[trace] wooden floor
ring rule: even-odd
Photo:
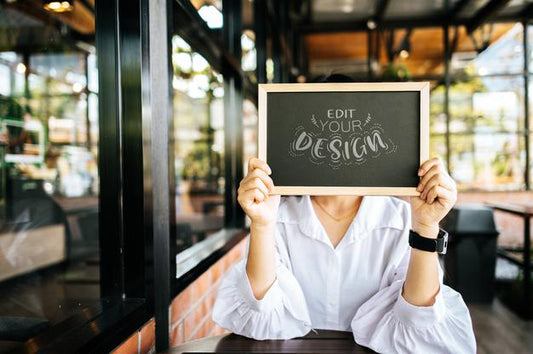
[[[472,319],[477,342],[478,354],[493,354],[510,353],[515,354],[528,353],[533,353],[533,321],[525,321],[506,308],[497,298],[491,305],[473,304],[468,305]]]

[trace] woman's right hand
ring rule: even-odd
[[[271,225],[276,222],[278,208],[280,201],[280,195],[268,195],[274,186],[272,179],[270,178],[271,170],[267,163],[257,158],[253,158],[249,160],[247,176],[241,181],[238,191],[238,202],[245,212],[250,218],[254,226],[266,226]]]

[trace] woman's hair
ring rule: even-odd
[[[313,79],[308,82],[313,83],[349,83],[354,82],[353,78],[347,75],[343,74],[336,74],[324,75],[324,74],[313,78]]]

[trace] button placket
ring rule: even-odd
[[[327,321],[330,326],[334,327],[338,325],[339,317],[339,296],[340,274],[340,264],[337,253],[334,250],[330,255],[328,262],[327,289]]]

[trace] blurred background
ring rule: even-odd
[[[245,221],[235,199],[235,190],[249,159],[257,155],[257,83],[307,82],[320,75],[346,74],[358,82],[429,81],[431,85],[431,156],[440,156],[460,189],[458,205],[444,222],[451,235],[449,256],[442,259],[447,282],[463,294],[473,315],[479,352],[533,353],[533,310],[530,251],[530,218],[533,214],[533,117],[533,59],[533,1],[527,0],[320,0],[168,1],[168,53],[161,53],[169,62],[170,113],[168,155],[170,159],[170,268],[169,331],[160,342],[171,346],[223,332],[209,318],[220,277],[242,254],[242,236],[230,236],[229,230],[245,230]],[[0,351],[38,344],[45,349],[52,339],[68,336],[64,326],[75,318],[93,322],[107,310],[102,304],[132,298],[153,301],[150,276],[133,276],[152,272],[151,258],[141,251],[157,242],[142,230],[151,223],[141,216],[153,206],[134,199],[153,187],[141,166],[147,166],[141,149],[152,145],[147,141],[143,101],[145,68],[141,59],[155,54],[146,52],[143,36],[154,29],[141,18],[147,6],[145,1],[70,0],[66,1],[0,0]],[[150,304],[128,330],[99,327],[98,338],[111,347],[132,345],[142,352],[155,346],[154,311]],[[120,269],[122,280],[109,283],[104,276]],[[115,151],[99,149],[111,141],[121,147]],[[121,219],[112,219],[105,210],[116,210]],[[140,220],[140,228],[131,227],[132,220]]]

